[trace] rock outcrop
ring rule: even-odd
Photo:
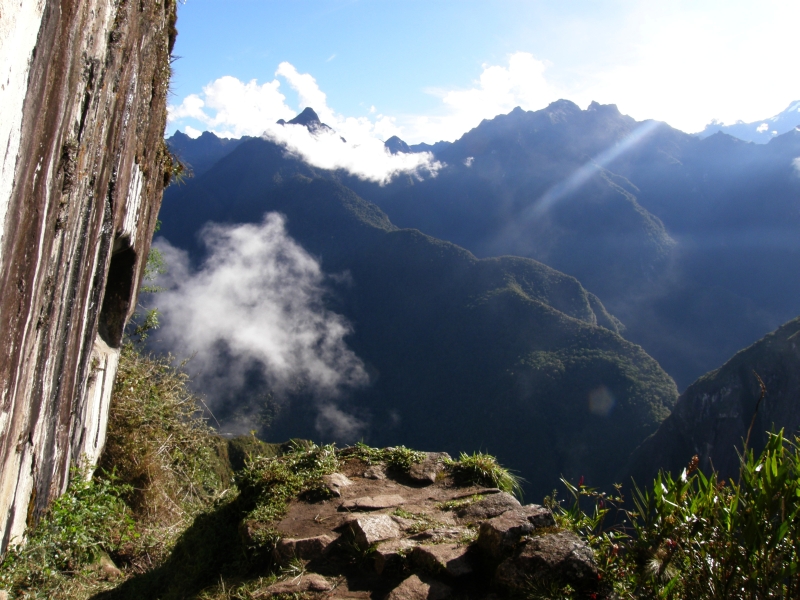
[[[0,354],[0,553],[65,489],[71,465],[96,461],[104,443],[108,404],[117,364],[123,328],[134,307],[171,161],[163,141],[170,70],[170,54],[176,33],[175,0],[31,0],[2,3],[0,18],[0,146]]]
[[[515,497],[498,489],[458,481],[445,470],[433,480],[420,481],[414,469],[384,468],[381,480],[371,476],[375,467],[343,451],[339,474],[325,476],[325,486],[331,480],[348,481],[324,500],[312,495],[293,499],[283,517],[273,523],[249,523],[250,528],[269,526],[278,539],[272,552],[283,580],[256,592],[260,598],[278,597],[290,593],[303,593],[305,598],[384,598],[391,600],[446,598],[477,600],[529,594],[540,588],[551,591],[571,587],[579,598],[610,598],[600,574],[591,547],[575,533],[559,528],[550,509],[532,504],[522,506]],[[437,455],[429,453],[422,463]]]
[[[672,413],[661,425],[632,455],[620,480],[629,484],[631,476],[641,484],[652,480],[660,468],[677,475],[697,454],[700,469],[707,474],[716,471],[721,479],[735,477],[739,471],[739,455],[752,423],[749,445],[757,454],[765,447],[770,429],[783,429],[789,438],[800,430],[800,317],[786,323],[751,346],[740,351],[721,367],[699,378],[681,395]],[[762,399],[759,376],[764,383],[765,393]]]

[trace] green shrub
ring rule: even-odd
[[[403,446],[392,447],[380,449],[370,447],[359,441],[354,447],[346,449],[342,451],[346,456],[358,458],[371,465],[376,464],[382,464],[399,471],[407,473],[413,464],[421,463],[425,460],[426,456],[425,452],[412,450]]]
[[[75,470],[66,493],[54,501],[38,524],[29,534],[25,544],[10,547],[0,567],[0,589],[21,593],[27,592],[26,597],[52,598],[60,590],[69,586],[69,578],[86,570],[104,553],[114,553],[124,544],[135,538],[136,534],[131,512],[121,498],[130,491],[129,486],[118,483],[114,478],[88,479],[86,470]]]
[[[621,511],[622,519],[608,527],[604,524],[620,505],[621,497],[610,498],[582,486],[566,485],[573,497],[572,506],[558,510],[561,523],[587,536],[595,550],[606,579],[611,581],[622,598],[709,599],[800,598],[800,450],[796,441],[787,440],[782,432],[770,435],[768,444],[758,457],[750,450],[742,457],[739,482],[720,481],[713,473],[709,478],[698,470],[696,457],[677,479],[661,472],[649,490],[637,490],[634,499],[635,509]],[[594,504],[590,513],[583,510],[582,505]],[[562,505],[550,502],[557,509]]]

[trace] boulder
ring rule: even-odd
[[[266,596],[275,596],[283,594],[297,594],[309,592],[326,592],[331,590],[332,586],[323,576],[316,574],[306,574],[304,575],[271,585],[264,590]]]
[[[396,495],[380,495],[372,497],[362,497],[349,500],[342,503],[339,508],[340,510],[357,511],[363,511],[378,510],[395,507],[406,503],[406,501],[402,496]]]
[[[434,544],[432,545],[421,545],[414,548],[410,556],[411,561],[416,565],[432,574],[445,573],[452,577],[458,577],[472,573],[473,569],[467,555],[469,547],[458,544]]]
[[[489,496],[470,505],[455,511],[459,518],[466,522],[476,522],[496,517],[507,511],[521,506],[518,500],[511,494],[504,492],[500,492]]]
[[[364,470],[363,477],[367,479],[377,480],[381,480],[386,479],[386,470],[384,466],[380,465],[373,465]]]
[[[436,482],[439,475],[444,469],[444,464],[445,460],[450,460],[449,454],[445,453],[433,453],[429,452],[421,463],[415,463],[411,465],[408,474],[409,478],[419,483],[427,484],[431,484]]]
[[[556,524],[554,516],[551,510],[540,505],[532,504],[524,506],[517,510],[524,514],[530,523],[536,528],[554,527]]]
[[[280,540],[276,547],[276,551],[278,562],[284,563],[294,558],[305,560],[312,560],[321,557],[324,552],[333,541],[332,537],[325,535],[315,537],[295,539],[297,538],[285,538]]]
[[[413,541],[406,539],[393,539],[379,543],[376,547],[373,555],[374,561],[375,571],[380,575],[386,572],[399,571],[403,566],[407,552],[416,545]]]
[[[480,548],[497,559],[504,553],[513,549],[523,536],[532,532],[534,528],[522,510],[509,510],[498,516],[481,523],[477,543]]]
[[[362,548],[367,548],[378,542],[396,538],[400,536],[400,527],[389,515],[383,514],[367,515],[358,517],[349,522],[348,524],[354,535],[357,544]]]
[[[593,552],[584,541],[572,532],[565,531],[529,538],[513,555],[502,562],[496,570],[495,579],[498,584],[510,590],[522,590],[532,578],[558,582],[563,585],[569,585],[578,590],[592,591],[598,588],[599,576]]]
[[[335,497],[341,497],[341,489],[350,486],[354,483],[341,473],[334,473],[323,476],[323,482],[325,486],[331,493]]]
[[[399,585],[390,592],[386,600],[443,600],[451,595],[451,588],[443,583],[433,580],[423,580],[416,575],[411,575]]]

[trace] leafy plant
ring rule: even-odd
[[[611,509],[622,500],[618,497],[609,500],[592,489],[566,484],[573,497],[572,507],[566,508],[551,501],[551,505],[558,510],[561,523],[587,536],[595,550],[605,574],[623,598],[708,599],[735,599],[796,598],[800,596],[800,453],[797,441],[785,438],[782,432],[771,434],[764,450],[757,457],[751,449],[742,455],[739,482],[720,481],[714,473],[708,476],[697,470],[697,456],[677,478],[661,472],[649,490],[635,490],[635,510],[623,510],[624,519],[606,528],[604,523]],[[594,504],[589,514],[581,506],[582,501]]]
[[[130,511],[122,499],[130,490],[130,486],[118,483],[115,477],[88,479],[86,470],[75,469],[66,493],[54,501],[39,523],[29,534],[26,543],[11,547],[0,565],[0,588],[15,592],[31,592],[36,597],[51,597],[54,591],[65,586],[69,577],[86,570],[104,553],[112,553],[137,536]]]

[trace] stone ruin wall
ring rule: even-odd
[[[163,140],[170,69],[170,54],[175,37],[175,0],[0,0],[0,554],[66,489],[70,468],[84,460],[95,462],[103,447],[111,389],[115,376],[124,325],[134,310],[170,162]]]

